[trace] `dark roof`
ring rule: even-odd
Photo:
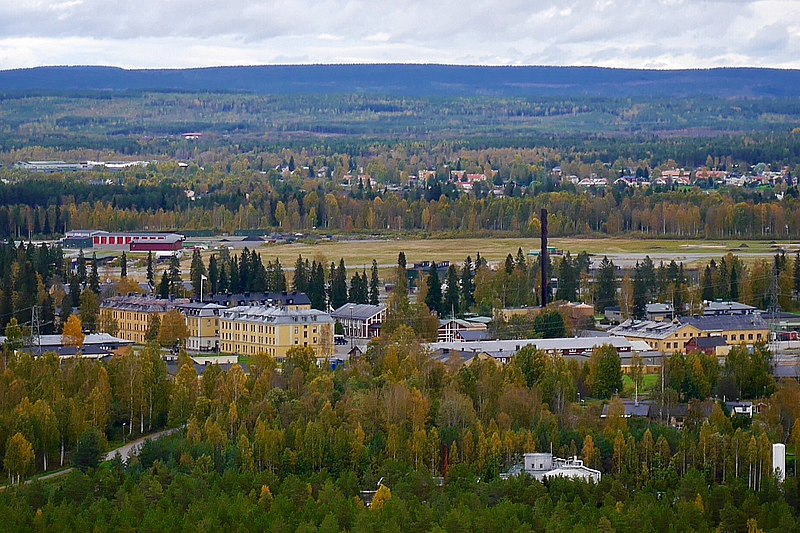
[[[698,348],[702,349],[706,349],[715,348],[721,346],[727,346],[728,344],[726,340],[719,336],[712,336],[708,337],[696,337],[689,341],[690,343],[694,343]]]
[[[626,417],[630,417],[645,418],[649,417],[651,406],[649,402],[640,401],[638,404],[632,401],[623,401]],[[601,417],[606,417],[608,414],[608,405],[604,405]]]
[[[274,293],[249,293],[227,294],[218,294],[204,300],[209,302],[231,307],[256,304],[277,306],[298,305],[311,305],[309,297],[304,293],[288,292]]]
[[[488,337],[488,333],[485,331],[469,331],[464,330],[456,332],[456,336],[468,342],[486,340]]]
[[[763,330],[768,329],[768,325],[765,320],[757,315],[727,315],[707,316],[680,318],[681,322],[695,327],[702,331],[728,331],[737,330],[741,331],[754,330]]]

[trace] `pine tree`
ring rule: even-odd
[[[372,264],[370,281],[369,292],[369,303],[372,305],[379,305],[379,276],[377,260],[373,259]]]
[[[123,251],[121,258],[121,270],[120,277],[123,278],[127,278],[127,256],[125,251]]]
[[[430,311],[436,313],[441,317],[442,300],[441,283],[439,279],[438,269],[436,264],[433,260],[430,265],[429,274],[427,278],[427,283],[428,291],[425,299],[425,303]]]
[[[731,301],[739,301],[739,285],[737,264],[735,262],[731,265],[730,280],[730,290],[729,297]]]

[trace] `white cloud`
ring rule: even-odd
[[[0,0],[0,69],[55,64],[101,64],[140,68],[289,63],[409,62],[586,65],[672,68],[728,66],[766,66],[800,68],[800,0],[561,0],[387,0],[380,2],[361,0],[225,0],[138,0],[132,3],[115,0]]]

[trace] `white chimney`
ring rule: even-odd
[[[785,460],[786,448],[784,444],[780,443],[775,443],[772,448],[772,469],[775,474],[776,480],[783,483],[786,473]]]

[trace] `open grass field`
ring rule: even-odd
[[[343,257],[348,267],[369,266],[374,258],[382,268],[396,264],[398,253],[403,250],[409,263],[431,260],[462,263],[468,254],[474,259],[478,252],[490,262],[502,261],[508,253],[515,254],[519,247],[526,253],[539,248],[539,240],[535,238],[458,238],[454,239],[427,239],[363,240],[328,242],[316,244],[296,244],[260,247],[259,252],[266,258],[273,259],[278,256],[284,266],[291,267],[299,254],[310,259],[321,258],[329,262]],[[590,239],[552,238],[549,244],[574,255],[582,251],[599,256],[608,255],[618,264],[625,266],[649,255],[654,261],[675,259],[691,266],[724,255],[730,251],[745,259],[749,258],[766,257],[775,253],[779,246],[793,252],[800,247],[800,243],[781,242],[774,245],[771,241],[701,241],[651,240],[624,238]]]

